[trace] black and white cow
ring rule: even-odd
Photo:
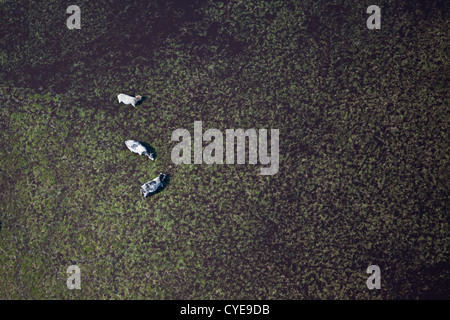
[[[141,186],[140,193],[146,198],[151,195],[157,192],[159,188],[163,189],[165,186],[165,184],[167,176],[166,174],[160,173],[160,175],[156,178],[148,182]]]

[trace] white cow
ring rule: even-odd
[[[140,155],[144,155],[148,157],[152,160],[154,160],[155,159],[154,154],[149,152],[146,147],[141,144],[140,142],[133,140],[126,140],[125,143],[129,150]]]
[[[136,107],[136,103],[140,101],[142,98],[142,96],[138,95],[135,97],[130,96],[125,94],[120,94],[119,93],[118,98],[119,103],[123,102],[125,104],[130,104],[134,106],[132,107]]]

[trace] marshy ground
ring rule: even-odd
[[[139,1],[135,6],[122,1],[76,1],[81,10],[81,30],[66,29],[66,8],[71,4],[46,1],[0,1],[0,299],[409,299],[447,297],[449,276],[448,171],[449,25],[448,4],[443,1],[376,1],[382,12],[381,30],[369,30],[366,26],[368,1],[189,1]],[[280,170],[275,176],[260,176],[260,165],[175,165],[171,160],[171,132],[182,127],[193,131],[193,121],[203,121],[203,128],[280,129]],[[143,200],[138,188],[161,172],[170,174],[170,183],[164,191]],[[123,142],[130,139],[148,142],[159,154],[155,161],[131,153]],[[381,268],[382,290],[367,290],[367,266],[376,264]],[[81,268],[81,290],[67,290],[67,269],[72,264]],[[119,92],[147,97],[137,108],[116,102]]]

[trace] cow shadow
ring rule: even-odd
[[[157,157],[157,153],[154,147],[153,147],[148,143],[140,141],[137,141],[141,144],[148,150],[148,152],[153,154],[155,161]]]
[[[143,104],[144,101],[148,99],[148,97],[146,96],[142,96],[141,100],[140,100],[136,102],[136,106],[138,106],[142,104]]]

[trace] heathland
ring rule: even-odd
[[[66,25],[68,1],[1,1],[0,9],[0,299],[408,299],[445,297],[449,284],[448,166],[449,30],[448,1],[339,1],[305,0],[154,1],[76,0],[81,10],[81,29],[69,30]],[[279,129],[279,171],[274,175],[260,175],[260,165],[173,164],[171,132],[182,127],[192,132],[194,121],[202,121],[203,129]],[[143,200],[138,188],[161,172],[171,175],[166,190]],[[157,153],[156,161],[131,153],[123,143],[130,139],[149,143]],[[380,266],[382,290],[369,290],[366,285],[368,265]],[[367,6],[374,4],[381,8],[381,30],[367,29]],[[66,269],[73,264],[81,269],[81,290],[68,290]],[[117,102],[119,92],[147,97],[137,108]]]

